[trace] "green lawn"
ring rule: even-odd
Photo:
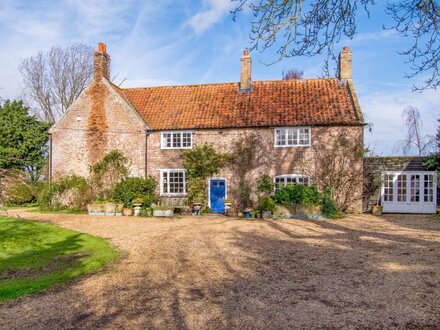
[[[117,253],[108,242],[102,239],[45,223],[22,220],[0,216],[0,302],[6,300],[33,293],[64,283],[77,277],[100,269],[109,262],[117,258]]]

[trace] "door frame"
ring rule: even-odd
[[[385,206],[383,213],[421,213],[430,214],[435,213],[437,198],[437,175],[436,171],[429,171],[405,170],[403,171],[381,171],[381,186],[380,190],[381,196],[381,205],[383,206],[387,205],[392,210],[385,210]],[[411,186],[410,175],[420,175],[420,202],[410,202],[409,199]],[[390,174],[394,175],[393,186],[393,202],[389,203],[384,201],[384,187],[383,176],[386,174]],[[433,175],[433,202],[423,202],[424,193],[423,188],[424,180],[423,175]],[[407,175],[406,184],[406,201],[402,202],[397,202],[397,175]],[[426,212],[426,209],[423,209],[424,203],[426,207],[433,207],[432,212]],[[418,208],[414,206],[420,206]]]
[[[214,180],[224,180],[225,182],[225,199],[227,199],[228,193],[228,182],[226,178],[224,177],[211,177],[213,178],[209,178],[208,183],[208,205],[210,209],[211,207],[211,181]]]

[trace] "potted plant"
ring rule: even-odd
[[[258,208],[261,212],[261,217],[264,219],[269,219],[272,217],[272,213],[275,209],[276,205],[274,200],[272,198],[268,197],[263,197],[260,201],[258,207]]]
[[[378,189],[379,188],[377,197],[376,202],[376,204],[372,206],[372,215],[377,216],[381,216],[382,214],[383,208],[384,207],[380,205],[381,199],[381,191],[382,181],[381,179],[378,185]]]
[[[203,192],[199,192],[193,197],[192,206],[193,204],[192,210],[192,214],[195,215],[200,215],[205,199]]]
[[[250,197],[251,195],[252,189],[250,185],[247,181],[243,180],[243,181],[239,183],[238,189],[238,193],[242,209],[243,216],[246,218],[250,218],[250,213],[252,210],[251,205],[251,201]]]
[[[256,218],[271,218],[272,212],[275,208],[275,203],[271,197],[274,192],[274,186],[272,177],[264,173],[257,181],[256,186],[258,201],[258,206],[256,212]],[[273,203],[273,208],[272,206]]]
[[[243,216],[246,218],[250,218],[251,216],[251,214],[252,208],[247,207],[245,208],[244,208],[243,212]]]
[[[372,206],[372,215],[376,216],[380,216],[382,215],[383,207],[384,206],[382,206],[377,203],[377,204]]]
[[[131,203],[125,202],[124,201],[122,212],[123,216],[131,216],[133,212],[131,205]]]
[[[134,216],[138,216],[140,215],[141,207],[143,203],[143,201],[140,197],[133,199],[132,203],[134,211]]]

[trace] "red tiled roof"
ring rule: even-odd
[[[131,104],[145,120],[148,126],[154,130],[176,129],[212,128],[287,126],[310,125],[349,125],[362,124],[362,120],[358,116],[347,82],[334,79],[308,79],[306,80],[274,81],[257,81],[252,84],[253,88],[251,92],[238,92],[238,83],[228,83],[200,85],[115,89],[124,99],[128,99]]]

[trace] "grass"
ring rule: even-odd
[[[0,206],[0,210],[9,210],[33,208],[37,207],[37,204],[25,204],[23,205],[5,205],[1,207]]]
[[[79,276],[99,270],[109,262],[117,258],[117,253],[108,242],[100,238],[61,228],[49,224],[5,217],[0,217],[0,302],[21,296],[35,293],[72,280]]]
[[[62,208],[56,209],[43,209],[36,207],[38,208],[34,208],[31,210],[27,210],[30,212],[44,214],[87,214],[87,211],[80,210],[76,209],[60,209]]]

